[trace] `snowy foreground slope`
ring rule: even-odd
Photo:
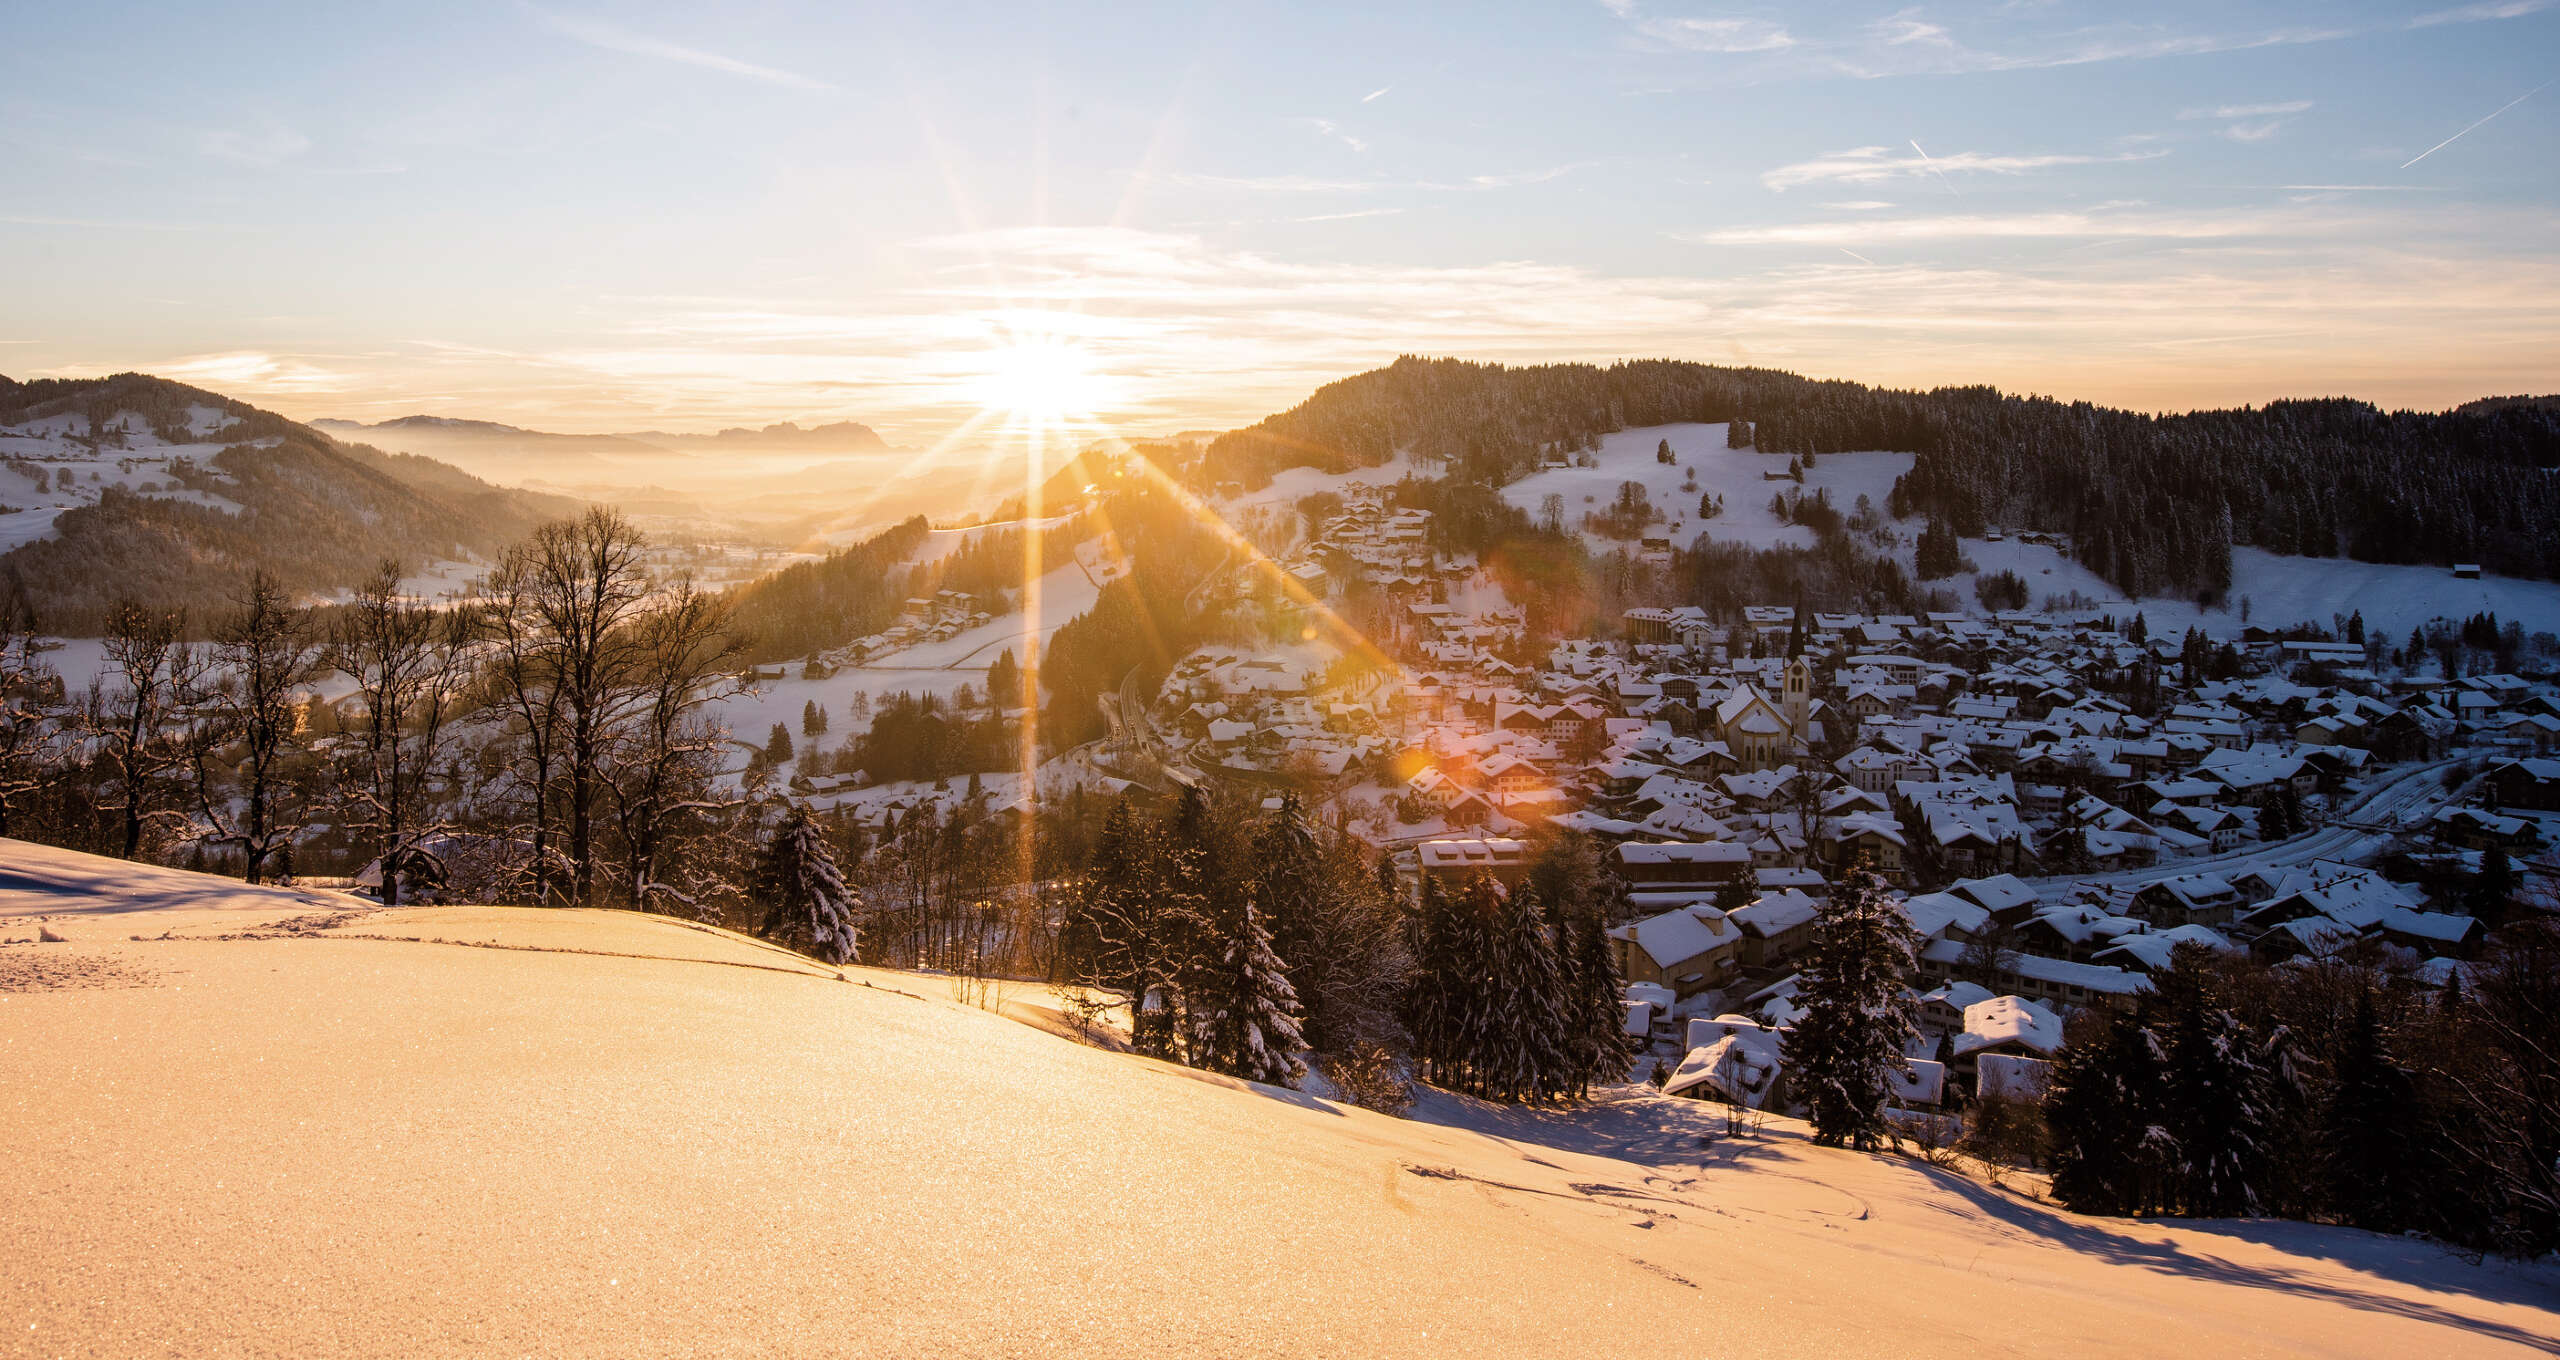
[[[2560,1284],[2546,1268],[2473,1268],[2418,1244],[2290,1224],[2138,1225],[2073,1218],[1910,1163],[1812,1149],[1787,1130],[1701,1149],[1705,1110],[1634,1093],[1574,1117],[1431,1106],[1484,1132],[1390,1119],[1091,1049],[956,1003],[931,979],[822,968],[739,937],[635,915],[448,907],[348,915],[348,899],[239,886],[0,841],[0,940],[67,939],[0,946],[0,1355],[832,1355],[2463,1355],[2546,1351],[2560,1332]]]

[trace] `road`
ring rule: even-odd
[[[2270,844],[2252,843],[2214,855],[2164,861],[2146,868],[2027,879],[2050,897],[2068,896],[2067,890],[2084,885],[2117,886],[2148,883],[2170,876],[2194,873],[2233,874],[2263,867],[2306,864],[2319,859],[2355,861],[2374,855],[2403,830],[2420,825],[2460,796],[2461,789],[2446,790],[2441,782],[2444,771],[2463,762],[2450,759],[2412,765],[2351,799],[2331,813],[2328,823],[2298,836]]]

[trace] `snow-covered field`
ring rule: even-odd
[[[2120,591],[2054,547],[2008,539],[1963,539],[1963,552],[1979,570],[1943,581],[1969,611],[1980,609],[1972,588],[1978,574],[2010,569],[2027,581],[2032,609],[2075,594],[2106,610],[2141,611],[2153,633],[2199,626],[2214,636],[2235,636],[2249,622],[2278,626],[2309,620],[2322,624],[2361,610],[2368,624],[2398,639],[2434,617],[2457,620],[2481,611],[2524,623],[2528,631],[2560,631],[2560,583],[2496,577],[2459,581],[2444,567],[2388,565],[2280,555],[2249,547],[2234,548],[2231,596],[2224,608],[2204,610],[2189,599],[2126,600]],[[1667,519],[1653,529],[1685,547],[1702,531],[1716,540],[1760,547],[1812,544],[1812,531],[1782,523],[1770,512],[1770,498],[1794,483],[1765,481],[1764,472],[1784,472],[1785,457],[1726,449],[1724,424],[1676,424],[1623,430],[1603,437],[1596,467],[1541,471],[1503,488],[1506,501],[1538,516],[1548,494],[1563,495],[1568,527],[1578,526],[1583,513],[1607,509],[1622,481],[1639,481]],[[1822,454],[1806,475],[1804,494],[1825,488],[1845,515],[1864,494],[1881,513],[1894,482],[1914,461],[1909,453]],[[1702,491],[1724,496],[1724,513],[1703,522],[1695,513]],[[1920,521],[1901,521],[1904,540],[1894,554],[1909,567]],[[1679,460],[1676,467],[1656,462],[1656,445],[1667,438]],[[1693,471],[1696,487],[1683,489]]]
[[[1075,516],[1071,513],[1037,520],[1011,520],[958,528],[929,530],[922,546],[907,560],[921,566],[938,562],[965,544],[987,535],[1004,531],[1028,529],[1038,531],[1053,529],[1072,522]]]
[[[2417,1241],[2268,1221],[2132,1222],[2084,1218],[1912,1161],[1814,1148],[1784,1119],[1752,1138],[1707,1141],[1716,1111],[1626,1088],[1583,1112],[1519,1112],[1430,1096],[1410,1122],[1098,1050],[956,1003],[942,979],[817,965],[730,933],[622,913],[441,907],[324,921],[345,899],[261,889],[0,841],[0,941],[32,939],[38,915],[69,942],[0,947],[0,1354],[208,1354],[1550,1356],[1632,1352],[1729,1356],[2495,1355],[2547,1352],[2560,1329],[2560,1273],[2547,1266],[2471,1265]]]
[[[174,443],[162,440],[140,416],[128,412],[111,416],[94,432],[86,414],[67,413],[0,427],[0,457],[17,461],[17,467],[0,467],[0,504],[15,508],[0,515],[0,553],[53,535],[55,521],[65,509],[95,503],[108,486],[235,513],[241,507],[223,497],[178,485],[166,468],[171,459],[205,465],[228,444],[214,437],[230,418],[210,407],[192,407],[189,431],[195,438]]]
[[[965,684],[983,694],[987,668],[1004,652],[1011,649],[1018,662],[1065,623],[1091,609],[1101,590],[1081,565],[1067,565],[1041,576],[1036,620],[1021,609],[949,637],[883,655],[869,665],[844,669],[823,680],[802,679],[795,667],[785,679],[763,681],[753,689],[721,700],[717,713],[737,738],[760,743],[776,721],[785,724],[798,740],[804,705],[813,700],[829,712],[831,742],[855,730],[848,707],[858,691],[875,706],[884,696],[901,692],[950,696]]]
[[[1770,510],[1772,495],[1797,489],[1792,480],[1766,481],[1763,473],[1786,471],[1787,457],[1726,448],[1727,424],[1708,423],[1632,428],[1603,436],[1594,467],[1550,469],[1518,480],[1502,489],[1505,500],[1534,516],[1541,515],[1546,495],[1563,496],[1566,527],[1578,530],[1583,514],[1608,510],[1624,481],[1640,482],[1665,520],[1649,533],[1665,533],[1684,548],[1702,530],[1716,540],[1759,547],[1812,545],[1813,531],[1781,522]],[[1911,453],[1873,452],[1822,455],[1808,472],[1801,489],[1806,497],[1824,489],[1845,516],[1865,494],[1880,511],[1895,480],[1912,466]],[[1703,521],[1696,512],[1703,492],[1724,497],[1723,514]],[[1670,442],[1678,465],[1664,465],[1655,460],[1659,443]]]
[[[1437,463],[1419,463],[1407,454],[1403,453],[1383,465],[1334,474],[1303,466],[1283,469],[1276,473],[1268,486],[1218,503],[1230,516],[1250,507],[1292,507],[1300,499],[1324,491],[1339,493],[1352,485],[1388,486],[1410,475],[1437,476],[1441,470]]]

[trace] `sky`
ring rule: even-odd
[[[2560,385],[2560,2],[1742,5],[1653,0],[1478,4],[825,4],[51,5],[17,3],[0,62],[0,373],[21,378],[143,369],[303,417],[465,416],[578,432],[856,419],[916,448],[946,439],[989,405],[1064,411],[1123,434],[1238,426],[1406,352],[1514,362],[1672,356],[1905,386],[1969,383],[2159,410],[2340,394],[2417,408]]]

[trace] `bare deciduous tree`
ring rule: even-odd
[[[299,696],[320,671],[320,658],[309,612],[293,604],[276,578],[261,568],[252,575],[238,599],[238,611],[224,620],[215,636],[212,661],[217,680],[202,689],[199,718],[188,735],[187,746],[205,842],[238,847],[244,858],[246,882],[261,883],[270,858],[284,853],[305,828],[305,807],[292,767],[305,748],[304,710]]]
[[[13,813],[45,788],[54,771],[60,768],[65,733],[62,724],[48,708],[59,700],[60,681],[36,654],[34,621],[22,602],[13,599],[0,612],[0,836],[12,835]]]
[[[632,701],[614,705],[629,715],[613,748],[609,790],[622,843],[624,888],[632,905],[645,909],[662,897],[700,910],[706,890],[719,885],[678,869],[676,853],[682,843],[707,831],[710,818],[739,804],[714,795],[714,780],[727,744],[724,732],[706,710],[739,684],[735,667],[745,647],[730,631],[726,603],[685,583],[657,599],[632,625],[638,656]]]
[[[354,805],[350,828],[368,833],[378,851],[384,904],[397,905],[401,878],[422,861],[421,841],[438,829],[421,821],[430,785],[440,777],[439,764],[471,659],[475,619],[461,609],[440,609],[403,593],[399,563],[385,560],[359,591],[331,638],[330,665],[354,682],[363,710],[351,777],[342,781],[342,795]]]
[[[137,859],[147,828],[182,816],[170,804],[176,792],[168,776],[186,760],[182,745],[172,736],[171,725],[197,675],[199,662],[183,642],[184,610],[156,611],[128,598],[109,608],[104,648],[108,672],[91,690],[83,717],[107,782],[98,809],[118,814],[121,826],[121,856]]]

